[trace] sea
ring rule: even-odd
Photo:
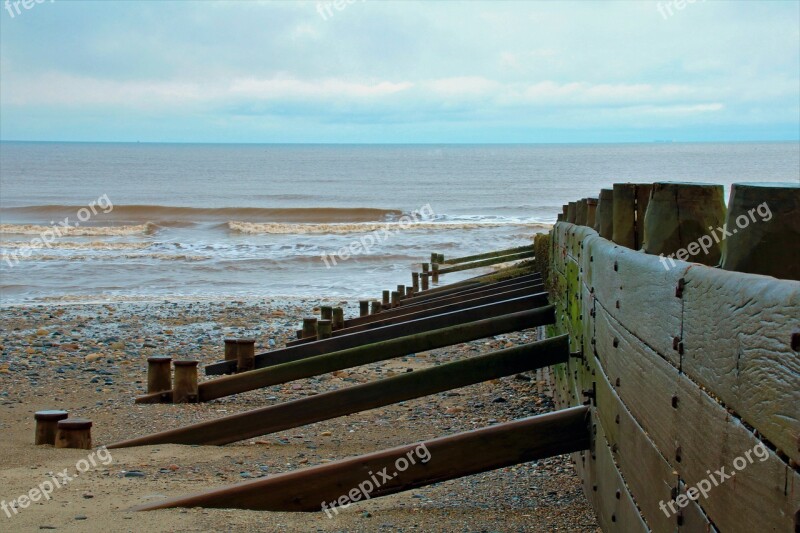
[[[411,273],[434,252],[455,257],[530,244],[535,233],[548,231],[565,202],[595,195],[616,182],[684,181],[720,183],[727,189],[735,182],[800,182],[800,142],[483,145],[323,145],[1,142],[0,147],[0,306],[122,301],[328,297],[345,299],[379,298],[382,290],[411,283]],[[442,276],[441,283],[462,280],[487,269]]]

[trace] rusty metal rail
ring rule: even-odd
[[[360,489],[372,499],[436,483],[547,457],[588,449],[590,445],[590,436],[587,407],[581,406],[488,427],[325,464],[141,506],[134,510],[142,511],[178,507],[196,507],[282,511],[317,511],[329,509],[331,503]],[[379,480],[374,473],[388,473]]]

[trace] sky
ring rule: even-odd
[[[276,143],[566,143],[682,141],[767,141],[800,139],[800,0],[526,1],[384,1],[378,0],[296,1],[0,0],[0,140],[54,141]]]

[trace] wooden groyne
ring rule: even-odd
[[[557,323],[547,328],[550,335],[569,334],[572,351],[582,355],[554,368],[558,407],[589,405],[593,440],[590,450],[572,455],[604,531],[797,531],[800,514],[800,341],[800,285],[797,274],[800,231],[800,186],[734,186],[727,213],[719,185],[657,184],[614,185],[613,195],[602,192],[592,228],[567,206],[549,237],[551,295],[556,306]],[[696,254],[692,262],[663,259],[694,243],[709,243],[708,232],[725,226],[738,237],[726,241],[711,239],[710,254]],[[737,217],[767,201],[772,219],[752,220],[746,228]],[[724,257],[735,257],[742,273],[714,267]],[[772,258],[772,265],[751,256],[764,254]],[[640,189],[650,189],[650,195],[639,196]]]

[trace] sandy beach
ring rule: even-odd
[[[568,456],[558,457],[455,480],[401,494],[354,504],[331,519],[324,513],[272,513],[234,510],[175,509],[135,514],[128,509],[136,505],[454,433],[553,410],[552,399],[540,390],[533,374],[524,374],[220,447],[167,445],[116,450],[94,456],[96,464],[53,492],[50,498],[0,516],[2,530],[15,531],[178,531],[596,531],[597,526]],[[92,419],[94,448],[111,442],[336,389],[535,340],[535,331],[509,334],[308,379],[198,405],[134,405],[133,398],[146,387],[146,357],[159,354],[198,359],[204,364],[222,359],[222,338],[231,335],[256,337],[258,351],[282,346],[305,315],[322,302],[344,306],[349,317],[355,314],[355,302],[311,299],[259,301],[169,301],[3,308],[0,323],[0,404],[2,500],[9,502],[61,472],[78,473],[90,452],[33,445],[35,410],[64,408],[72,416]]]

